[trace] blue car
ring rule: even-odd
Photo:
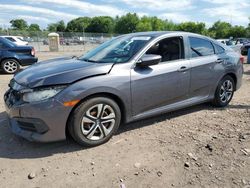
[[[2,69],[5,73],[9,74],[13,74],[19,71],[20,67],[21,66],[25,66],[30,65],[36,63],[38,59],[35,56],[35,51],[33,47],[31,46],[18,46],[15,44],[2,37],[0,37],[0,69]]]

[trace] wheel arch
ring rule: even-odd
[[[19,64],[20,66],[20,62],[19,59],[18,59],[15,57],[4,57],[0,60],[0,64],[1,63],[6,60],[11,59],[16,60]]]
[[[227,76],[230,76],[234,81],[234,85],[235,83],[234,88],[234,92],[236,90],[237,82],[237,77],[235,73],[231,72],[230,72],[226,74],[220,79],[222,79]]]

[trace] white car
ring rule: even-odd
[[[28,42],[26,41],[24,41],[23,37],[19,36],[0,36],[3,37],[16,44],[19,46],[28,45]]]

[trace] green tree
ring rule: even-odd
[[[29,28],[27,29],[30,31],[41,31],[40,26],[37,24],[30,24]]]
[[[14,19],[10,21],[11,27],[16,30],[26,30],[28,27],[28,25],[26,21],[22,19]]]
[[[173,31],[178,30],[178,25],[173,22],[174,21],[168,20],[167,19],[163,22],[165,22],[164,25],[164,29],[169,31]]]
[[[91,22],[89,24],[86,29],[86,32],[99,33],[112,33],[114,29],[114,22],[113,18],[112,18],[108,16],[100,16],[92,18]]]
[[[231,24],[226,22],[217,21],[217,23],[216,21],[210,29],[209,27],[209,32],[212,33],[214,33],[214,37],[218,39],[219,38],[229,38],[231,34],[230,33],[230,32],[232,28]]]
[[[51,32],[56,32],[57,30],[57,23],[52,23],[47,26],[47,30]]]
[[[66,31],[71,32],[84,32],[85,30],[88,26],[90,24],[91,18],[87,17],[81,17],[74,19],[68,22],[67,26]]]
[[[47,26],[47,30],[51,32],[64,32],[66,28],[65,25],[64,21],[62,20],[56,23],[52,23]]]
[[[184,22],[180,24],[179,24],[177,28],[179,29],[177,30],[183,31],[196,33],[201,34],[205,34],[206,32],[206,27],[205,23],[199,22],[201,23],[197,22],[198,23],[192,22]]]
[[[242,26],[234,26],[230,29],[229,33],[230,37],[236,38],[243,37],[247,37],[247,35],[246,28],[245,28]]]
[[[120,17],[121,18],[117,18],[116,21],[115,32],[118,33],[122,34],[127,33],[135,32],[136,30],[137,25],[139,22],[140,21],[139,18],[136,13],[133,14],[129,13],[125,15]]]
[[[63,32],[67,29],[66,28],[65,24],[63,20],[62,20],[58,22],[57,21],[57,26],[56,31],[59,32]]]
[[[152,31],[152,23],[150,18],[146,16],[145,16],[141,18],[139,22],[136,26],[136,30],[137,32],[148,31]]]
[[[165,30],[166,26],[166,23],[162,20],[156,17],[151,17],[150,20],[151,20],[152,30],[155,31],[161,31]]]
[[[248,27],[246,29],[246,37],[250,37],[250,17],[248,18],[249,20]]]

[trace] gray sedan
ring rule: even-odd
[[[147,32],[129,34],[117,37],[104,43],[95,49],[80,57],[59,58],[37,63],[15,75],[9,84],[10,88],[6,93],[4,98],[11,128],[14,133],[32,141],[48,142],[66,139],[67,132],[80,144],[87,146],[95,146],[107,142],[117,130],[121,124],[160,114],[205,102],[211,102],[218,107],[226,107],[231,100],[235,91],[241,86],[243,67],[240,61],[240,55],[222,44],[210,38],[196,34],[181,32]]]

